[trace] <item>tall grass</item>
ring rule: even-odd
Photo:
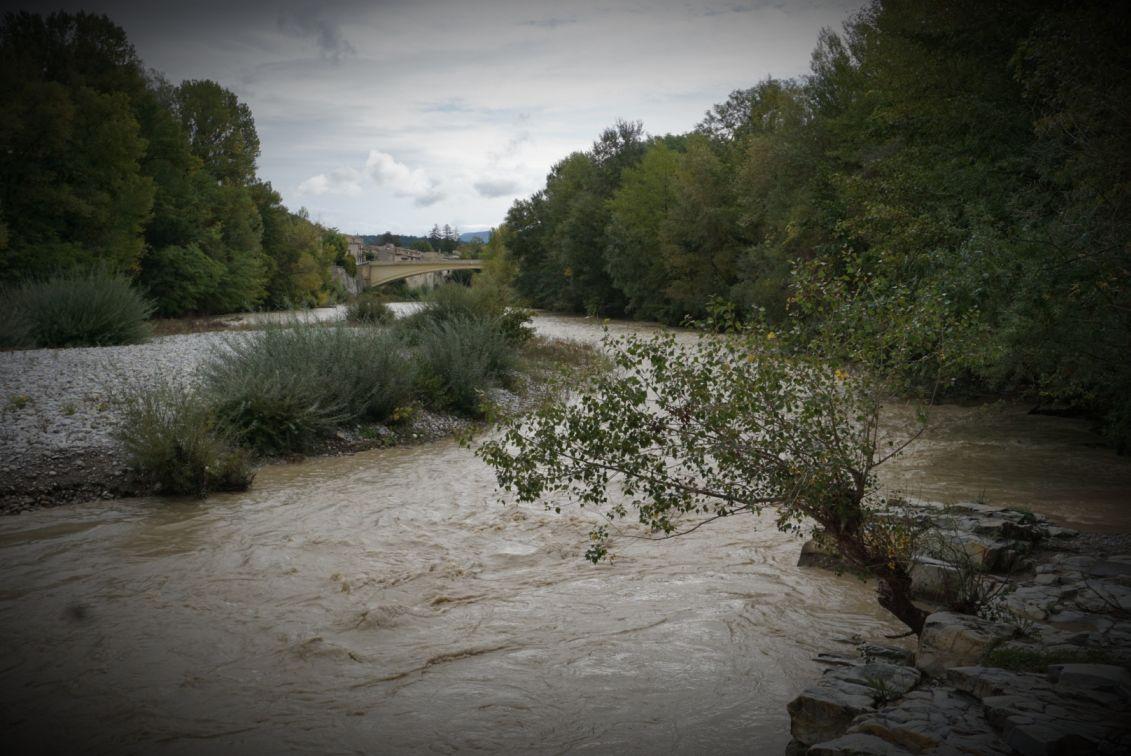
[[[218,426],[212,409],[198,392],[167,381],[147,385],[136,384],[123,400],[123,423],[115,432],[132,467],[163,493],[203,496],[214,490],[246,490],[253,477],[250,459],[246,451],[235,446],[225,432]]]
[[[448,320],[424,322],[415,328],[416,344],[416,357],[419,367],[418,385],[425,401],[438,409],[450,409],[476,416],[483,415],[484,392],[496,383],[509,377],[517,362],[516,349],[500,332],[493,321],[482,318],[454,317]]]
[[[371,328],[294,324],[269,328],[254,336],[235,337],[213,355],[204,368],[204,388],[221,422],[243,442],[258,451],[271,454],[300,451],[352,420],[385,420],[399,407],[412,402],[413,366],[394,336]]]
[[[150,336],[148,320],[154,306],[133,288],[127,278],[102,272],[65,274],[41,281],[30,281],[0,289],[0,347],[62,347],[119,345],[140,343]]]

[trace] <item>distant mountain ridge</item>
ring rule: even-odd
[[[485,243],[489,241],[493,232],[489,229],[484,231],[467,232],[460,234],[459,239],[461,243],[466,243],[476,239],[483,241]]]

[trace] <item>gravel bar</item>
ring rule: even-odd
[[[27,350],[0,352],[0,511],[10,512],[101,496],[129,495],[136,488],[118,454],[111,434],[122,418],[115,400],[131,385],[163,378],[191,381],[201,363],[214,350],[234,338],[246,338],[245,333],[209,332],[156,338],[144,344],[110,347]]]

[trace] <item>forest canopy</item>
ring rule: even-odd
[[[812,55],[811,73],[796,80],[768,79],[732,94],[687,135],[648,136],[639,122],[618,122],[600,135],[589,150],[568,155],[552,167],[542,191],[514,203],[507,216],[507,247],[518,269],[515,284],[534,306],[677,323],[702,316],[717,298],[798,334],[801,343],[881,367],[911,387],[951,393],[1027,392],[1042,406],[1072,407],[1093,413],[1123,450],[1131,445],[1131,118],[1131,13],[1120,3],[876,1],[850,20],[841,32],[823,31]]]
[[[342,235],[285,208],[278,193],[255,175],[260,143],[249,107],[215,81],[191,80],[175,85],[146,70],[123,30],[105,16],[86,13],[38,15],[15,11],[0,19],[0,228],[0,285],[92,268],[128,275],[155,300],[159,314],[167,315],[323,304],[336,295],[330,267],[347,253]]]

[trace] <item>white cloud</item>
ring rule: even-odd
[[[865,0],[577,0],[564,5],[558,0],[431,1],[275,0],[266,14],[260,4],[213,0],[152,0],[144,6],[124,0],[58,0],[63,5],[108,14],[126,30],[146,64],[166,73],[171,80],[215,78],[251,107],[261,140],[260,175],[278,187],[289,207],[304,205],[349,232],[424,232],[434,224],[498,224],[515,196],[538,189],[553,164],[575,150],[584,149],[617,118],[642,119],[649,134],[687,131],[732,90],[750,86],[766,76],[804,75],[819,28],[836,27]],[[411,44],[406,40],[442,40],[442,53],[434,44]]]
[[[360,172],[351,168],[340,168],[327,173],[318,174],[305,180],[298,185],[297,190],[299,194],[318,196],[324,195],[359,196],[362,192],[361,183],[363,176]]]
[[[366,172],[376,184],[388,187],[395,196],[412,198],[417,206],[429,206],[445,198],[446,194],[439,186],[437,181],[429,176],[427,172],[420,168],[411,168],[395,159],[391,154],[371,149],[366,162]]]

